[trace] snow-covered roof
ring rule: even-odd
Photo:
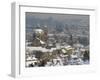
[[[45,44],[45,42],[38,38],[37,38],[40,42],[41,44]]]
[[[71,58],[77,58],[77,55],[71,55]]]
[[[44,43],[41,39],[40,42],[41,44],[45,44],[45,41]]]
[[[37,51],[48,52],[50,50],[45,48],[39,47],[25,47],[31,51]]]
[[[33,57],[29,57],[25,60],[37,60],[37,58]]]
[[[53,46],[53,44],[51,43],[47,44],[50,46]]]
[[[30,51],[35,51],[48,52],[54,52],[52,51],[57,50],[57,48],[45,49],[47,48],[37,47],[26,47],[26,49],[28,49]]]
[[[26,45],[28,45],[32,44],[32,42],[26,42]]]
[[[57,50],[57,48],[52,48],[48,50],[50,51],[48,52],[54,52],[52,51]]]
[[[26,47],[27,50],[31,52],[31,51],[35,51],[48,52],[53,52],[54,50],[61,49],[59,46],[54,47],[56,48],[47,49],[40,46],[38,47]],[[65,53],[67,52],[65,51],[71,49],[73,48],[68,48],[68,47],[64,49],[61,50]],[[65,49],[66,49],[67,50],[65,50]]]
[[[36,33],[42,33],[44,31],[41,29],[34,29],[33,31]]]
[[[57,49],[61,49],[61,47],[60,43],[56,43],[56,47]]]
[[[80,49],[80,51],[85,51],[85,49]]]
[[[68,57],[68,55],[66,55],[60,54],[61,57]]]
[[[69,46],[64,46],[64,48],[71,48],[71,46],[67,45]]]
[[[64,49],[62,49],[62,52],[64,53],[68,52]]]

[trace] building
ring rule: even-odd
[[[39,27],[38,27],[32,31],[34,32],[33,35],[35,35],[34,40],[33,38],[32,46],[45,46],[46,45],[48,36],[46,35],[48,34],[47,27],[44,27],[43,29]]]

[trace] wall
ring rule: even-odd
[[[0,80],[12,80],[15,78],[10,77],[10,71],[11,69],[10,70],[11,61],[10,63],[11,59],[11,2],[15,1],[15,0],[1,0],[0,5],[0,11],[1,9],[0,14]],[[100,31],[99,32],[100,28],[100,22],[99,24],[100,18],[100,7],[99,3],[100,1],[98,0],[57,0],[59,1],[55,0],[17,0],[16,1],[33,2],[33,5],[38,5],[40,6],[44,5],[51,6],[59,6],[66,7],[66,5],[72,5],[81,6],[85,6],[89,7],[90,6],[94,6],[97,10],[96,17],[97,15],[96,23],[97,27],[96,25],[96,35],[95,40],[96,40],[95,42],[97,50],[96,52],[98,55],[97,61],[99,62],[100,60],[99,46],[100,44],[100,35],[99,37]],[[23,80],[41,80],[39,79],[44,80],[50,80],[54,79],[59,80],[68,80],[66,79],[73,80],[95,80],[93,79],[97,80],[99,77],[100,70],[99,68],[97,73],[83,74],[67,74],[59,76],[60,75],[52,76],[39,76],[38,78],[38,76],[30,78],[23,78]],[[100,67],[100,63],[98,63],[98,68]]]

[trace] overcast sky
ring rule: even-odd
[[[27,22],[32,21],[33,20],[34,23],[34,17],[35,19],[43,19],[43,20],[46,20],[47,19],[55,20],[60,22],[67,22],[68,23],[69,22],[69,24],[72,22],[72,23],[78,23],[82,25],[89,25],[89,15],[79,15],[80,14],[76,15],[76,14],[34,13],[34,12],[26,12],[26,20],[27,20]],[[31,23],[29,25],[31,25]],[[27,23],[28,24],[28,23]]]

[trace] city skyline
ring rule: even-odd
[[[75,65],[85,65],[89,64],[90,58],[89,53],[90,55],[89,50],[89,15],[64,14],[39,13],[26,12],[26,43],[25,41],[26,47],[26,53],[25,51],[26,57],[25,56],[26,63],[25,67],[41,67],[54,66],[58,66]]]

